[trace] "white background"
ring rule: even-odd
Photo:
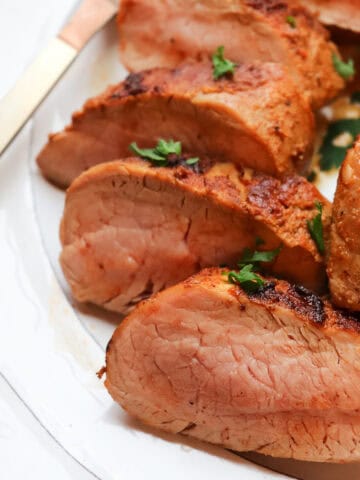
[[[1,60],[0,81],[0,97],[2,97],[11,87],[27,65],[47,42],[53,36],[57,33],[64,23],[66,19],[78,2],[75,0],[0,0],[0,56]]]
[[[4,378],[0,378],[0,436],[1,444],[6,446],[0,450],[0,478],[6,480],[46,480],[68,480],[73,479],[84,480],[95,479],[92,475],[88,474],[59,447],[57,443],[51,440],[46,432],[28,410],[21,400],[6,382]],[[43,46],[55,35],[78,2],[74,0],[0,0],[0,57],[2,61],[2,66],[0,72],[0,97],[6,94],[26,67],[33,59]],[[0,288],[5,288],[4,283]]]

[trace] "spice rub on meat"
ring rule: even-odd
[[[124,82],[109,88],[101,95],[87,101],[82,110],[74,114],[71,125],[61,132],[50,136],[48,142],[38,156],[37,161],[44,175],[58,185],[66,186],[83,171],[96,164],[128,156],[130,143],[135,141],[142,147],[152,147],[159,138],[175,138],[183,143],[184,150],[199,156],[207,155],[220,161],[229,161],[247,166],[266,173],[280,176],[288,172],[305,170],[312,150],[314,122],[312,112],[280,65],[274,64],[254,64],[237,66],[233,78],[213,79],[212,65],[208,62],[185,64],[173,70],[157,69],[130,75]]]
[[[329,303],[303,288],[290,285],[284,281],[269,279],[263,288],[252,294],[247,294],[240,286],[229,284],[220,269],[208,269],[184,282],[172,287],[141,303],[118,327],[109,343],[106,356],[106,386],[115,401],[131,414],[146,424],[168,432],[184,434],[238,451],[254,451],[267,455],[319,462],[347,462],[360,460],[360,339],[360,324],[357,317],[336,310]]]
[[[223,45],[228,58],[236,63],[259,61],[277,62],[286,66],[300,90],[316,109],[335,96],[343,88],[344,82],[333,68],[332,55],[338,51],[334,44],[330,42],[328,33],[310,13],[296,2],[288,2],[272,0],[168,0],[164,1],[142,0],[122,0],[118,18],[121,61],[131,70],[136,71],[157,66],[174,67],[185,59],[209,57],[219,45]]]
[[[318,291],[323,290],[325,283],[325,269],[323,260],[309,234],[306,223],[316,215],[315,201],[321,201],[324,209],[323,220],[325,229],[329,224],[330,206],[313,185],[300,176],[289,176],[282,182],[274,178],[236,169],[232,164],[211,164],[200,161],[196,168],[205,171],[197,174],[188,166],[154,168],[147,162],[134,158],[107,163],[94,167],[77,178],[68,190],[61,227],[61,237],[63,248],[60,259],[63,270],[75,298],[82,302],[91,302],[118,312],[125,311],[140,299],[185,279],[205,266],[236,265],[245,247],[255,249],[256,238],[260,237],[265,242],[259,250],[269,250],[282,246],[280,254],[269,267],[271,271]]]
[[[349,150],[340,170],[334,202],[330,241],[330,252],[327,269],[332,300],[336,305],[354,310],[360,310],[360,185],[360,136],[355,143],[353,148]]]

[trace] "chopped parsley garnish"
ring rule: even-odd
[[[317,247],[319,252],[324,255],[325,250],[323,234],[322,215],[322,204],[318,200],[315,204],[317,211],[318,209],[318,214],[311,220],[307,220],[307,225],[309,232]]]
[[[354,61],[351,59],[348,60],[348,62],[343,62],[340,58],[339,56],[334,53],[333,53],[332,57],[333,65],[335,69],[340,76],[346,80],[347,80],[354,76],[355,72]]]
[[[176,141],[172,140],[167,141],[161,138],[158,142],[157,146],[155,148],[156,152],[164,157],[165,157],[170,154],[174,154],[179,155],[182,153],[182,148],[181,143],[180,141],[174,142]]]
[[[291,16],[287,16],[286,21],[292,28],[296,28],[296,21],[295,17]]]
[[[193,165],[199,162],[199,158],[197,157],[192,157],[194,158],[190,158],[185,161],[186,164],[189,165]]]
[[[182,152],[182,146],[180,141],[168,140],[160,139],[157,144],[154,148],[148,148],[142,149],[137,146],[136,142],[131,143],[130,150],[140,157],[147,160],[151,161],[154,165],[159,166],[166,166],[170,163],[169,158],[170,154],[180,158]],[[182,162],[189,166],[193,166],[199,162],[199,157],[193,157],[186,159],[182,159]]]
[[[329,124],[328,129],[319,152],[320,156],[320,170],[327,171],[334,167],[338,168],[344,160],[347,151],[352,145],[353,141],[360,132],[360,119],[354,118],[344,119],[335,121]],[[344,136],[345,141],[347,137],[349,139],[345,142],[337,142],[340,136]],[[343,134],[349,134],[346,136]]]
[[[237,284],[241,286],[245,292],[250,293],[256,292],[260,288],[265,285],[265,281],[258,275],[253,271],[254,266],[250,264],[241,268],[239,272],[233,271],[228,272],[228,280],[230,283]]]
[[[213,70],[213,78],[216,80],[223,76],[228,75],[233,75],[235,71],[236,64],[225,58],[224,57],[224,46],[219,46],[216,51],[212,56]]]
[[[259,263],[268,263],[273,261],[278,255],[282,248],[281,246],[271,251],[252,251],[248,248],[244,248],[243,254],[240,261],[238,265],[241,267],[245,265],[252,264],[255,269],[259,269]]]
[[[130,150],[131,150],[137,155],[142,158],[149,160],[158,166],[165,166],[167,163],[167,156],[157,151],[157,147],[156,147],[152,149],[148,148],[142,149],[137,146],[136,142],[132,142],[130,146]]]
[[[254,293],[262,287],[266,285],[266,283],[256,272],[260,270],[260,263],[272,262],[280,252],[282,247],[278,247],[277,249],[270,251],[252,251],[248,248],[244,249],[242,257],[238,264],[239,268],[239,271],[231,271],[227,273],[228,281],[231,283],[237,284],[241,286],[246,293]],[[256,242],[258,246],[259,242],[264,243],[262,240],[257,238]]]

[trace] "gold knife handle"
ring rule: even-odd
[[[32,64],[28,67],[12,89],[0,100],[0,155],[7,146],[54,85],[69,66],[77,55],[77,50],[59,38],[56,37],[45,47],[35,59]]]

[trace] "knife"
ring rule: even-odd
[[[76,57],[92,36],[108,22],[117,13],[117,0],[83,0],[67,24],[56,37],[51,40],[19,78],[15,85],[0,101],[0,154],[4,151],[11,141]]]

